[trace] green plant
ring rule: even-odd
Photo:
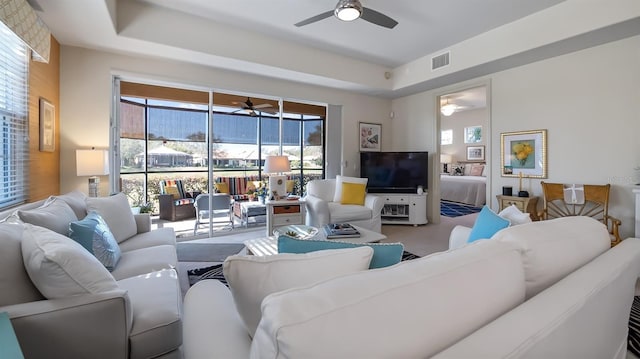
[[[148,202],[140,205],[140,213],[153,213],[154,209],[154,205],[152,202]]]

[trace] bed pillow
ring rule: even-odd
[[[463,176],[464,174],[464,166],[460,165],[453,165],[451,166],[450,175],[455,176]]]
[[[78,243],[65,236],[41,227],[26,224],[22,237],[22,252],[24,265],[30,278],[39,291],[48,299],[64,298],[76,295],[101,293],[119,288],[113,277],[101,263]]]
[[[307,285],[346,274],[367,270],[373,254],[373,249],[361,247],[352,249],[326,250],[303,254],[280,254],[265,256],[258,256],[236,255],[227,257],[223,264],[223,272],[233,296],[237,310],[249,334],[253,337],[261,317],[261,302],[267,295],[284,290]]]
[[[87,212],[95,211],[103,218],[112,232],[117,242],[120,243],[129,238],[137,234],[137,227],[134,216],[129,205],[126,195],[122,192],[108,197],[89,197],[86,199],[87,205]]]
[[[485,205],[480,212],[472,228],[467,242],[470,243],[477,240],[491,238],[496,233],[502,229],[507,228],[510,224],[509,220],[502,218]]]
[[[485,166],[483,165],[472,165],[471,168],[469,175],[472,176],[481,176],[483,172]]]
[[[92,254],[110,271],[114,270],[121,256],[121,251],[113,235],[108,226],[101,216],[95,212],[91,212],[83,219],[79,221],[71,222],[69,226],[69,237],[80,244]]]
[[[336,185],[335,189],[333,202],[341,203],[343,192],[343,182],[357,184],[364,184],[366,188],[366,185],[369,179],[365,178],[350,177],[346,176],[338,175],[336,177]]]
[[[374,253],[369,266],[370,269],[390,266],[398,263],[401,261],[404,248],[402,243],[365,243],[359,244],[347,242],[343,242],[334,240],[317,240],[309,239],[305,240],[297,239],[282,235],[278,239],[278,253],[306,253],[320,250],[352,248],[367,246],[373,248]]]

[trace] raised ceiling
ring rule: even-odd
[[[338,0],[215,0],[76,0],[54,1],[31,0],[60,44],[182,61],[219,68],[393,98],[447,85],[496,71],[640,33],[640,2],[629,0],[482,0],[361,0],[363,5],[388,15],[400,23],[393,29],[386,29],[360,19],[346,23],[331,17],[303,27],[294,27],[294,23],[333,8]],[[429,68],[431,57],[445,50],[451,50],[451,65],[436,72]]]

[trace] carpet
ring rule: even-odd
[[[448,217],[456,217],[475,213],[479,212],[483,208],[475,207],[468,205],[460,203],[441,200],[441,215]]]
[[[190,286],[194,285],[198,281],[206,279],[215,279],[220,281],[227,286],[226,280],[223,274],[222,263],[217,265],[209,266],[207,267],[189,270],[187,272]],[[410,260],[420,258],[420,256],[414,254],[406,251],[404,251],[401,261]]]
[[[221,262],[231,255],[237,254],[244,248],[244,244],[240,243],[183,243],[177,243],[177,251],[178,261],[187,262]]]

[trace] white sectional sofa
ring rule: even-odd
[[[379,269],[362,271],[271,294],[262,301],[262,318],[253,338],[249,336],[237,312],[231,292],[217,280],[202,281],[190,288],[185,299],[185,358],[405,358],[428,357],[452,359],[469,358],[625,358],[629,314],[640,269],[640,239],[630,238],[612,249],[607,231],[601,223],[587,217],[569,217],[561,219],[524,224],[503,229],[491,239],[477,241],[459,248]]]
[[[152,229],[149,214],[132,215],[122,194],[109,197],[90,199],[80,192],[73,192],[25,205],[0,213],[0,312],[8,312],[25,358],[102,358],[106,359],[127,358],[182,358],[182,297],[176,271],[177,259],[175,234],[172,228]],[[88,251],[71,239],[62,235],[70,222],[84,217],[88,210],[101,213],[118,243],[121,253],[120,259],[111,273]]]

